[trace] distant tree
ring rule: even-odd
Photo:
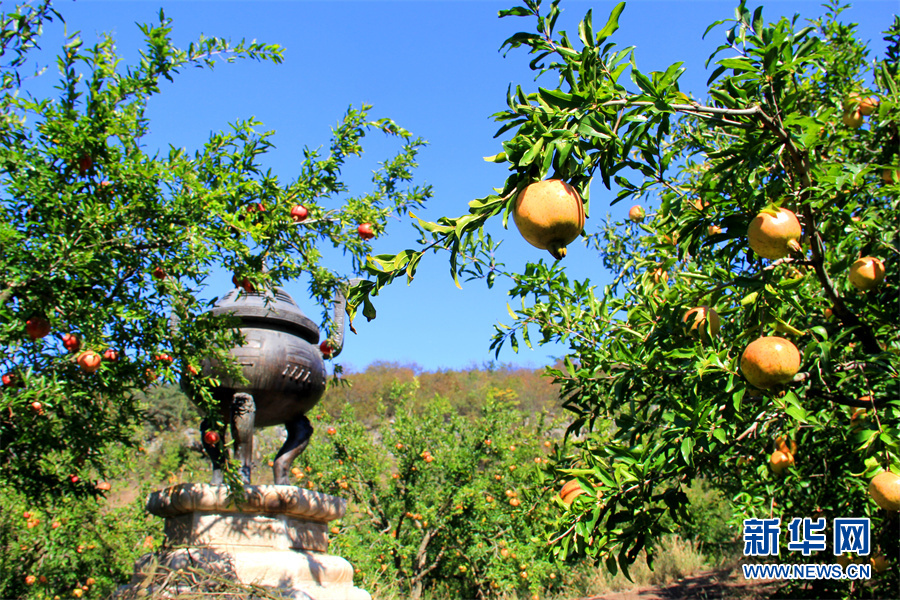
[[[349,499],[347,517],[332,524],[331,536],[336,552],[351,561],[357,571],[356,582],[376,594],[398,593],[413,600],[423,597],[486,598],[516,597],[558,589],[563,580],[538,541],[545,536],[560,500],[546,470],[554,453],[561,451],[549,432],[550,420],[532,419],[514,407],[515,394],[491,389],[469,416],[457,414],[446,397],[431,396],[426,403],[417,402],[415,385],[408,385],[393,418],[381,419],[375,436],[368,431],[350,406],[335,420],[330,420],[326,442],[313,445],[299,458],[295,473],[298,485]],[[327,418],[318,409],[317,417]]]
[[[725,27],[723,40],[709,61],[713,66],[706,98],[692,98],[680,90],[681,62],[659,72],[643,73],[631,49],[610,43],[625,3],[616,6],[604,26],[595,32],[590,10],[578,26],[577,40],[555,30],[559,4],[529,0],[499,15],[532,18],[537,27],[506,39],[503,48],[525,47],[533,57],[531,67],[546,84],[531,93],[517,86],[508,93],[508,109],[494,116],[509,137],[493,160],[512,171],[497,193],[470,202],[468,215],[420,223],[427,246],[377,258],[368,265],[370,279],[355,288],[352,301],[373,317],[369,296],[415,266],[433,248],[449,249],[452,277],[510,278],[510,295],[525,302],[510,325],[499,325],[494,345],[556,341],[570,347],[562,367],[550,369],[574,418],[569,431],[583,435],[573,456],[559,466],[575,468],[585,490],[561,519],[553,550],[560,556],[588,555],[604,561],[611,571],[627,567],[668,528],[665,512],[684,522],[690,481],[702,475],[731,498],[738,518],[781,517],[780,562],[833,562],[831,528],[835,517],[870,517],[873,554],[888,557],[891,571],[868,582],[818,581],[814,594],[898,597],[897,488],[900,484],[900,211],[900,17],[888,23],[886,56],[873,60],[834,2],[806,27],[796,17],[769,24],[741,1],[733,19],[715,22],[706,33]],[[574,185],[586,212],[597,207],[596,181],[617,192],[613,202],[638,202],[633,222],[604,222],[584,236],[614,280],[603,289],[568,277],[564,261],[529,263],[521,274],[506,271],[483,227],[493,217],[506,222],[525,186],[551,177]],[[827,519],[828,550],[808,557],[787,550],[788,523],[802,517]],[[753,233],[750,225],[786,215],[795,215],[797,232],[776,225],[774,233]],[[876,475],[893,486],[895,500],[877,503],[867,490]],[[781,367],[766,360],[772,352],[800,362]],[[754,359],[748,347],[762,338],[766,350]],[[596,435],[612,427],[613,443],[599,443]]]

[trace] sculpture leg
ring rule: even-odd
[[[225,454],[222,447],[222,442],[221,438],[216,444],[209,444],[206,440],[206,434],[210,429],[209,419],[204,418],[201,423],[201,442],[205,452],[212,462],[213,468],[211,483],[215,485],[223,484],[223,471],[225,459]]]
[[[251,480],[251,473],[253,437],[255,422],[255,403],[253,398],[250,394],[242,393],[236,393],[233,398],[232,409],[232,433],[235,446],[235,453],[241,464],[241,475],[245,484],[249,484]]]
[[[287,431],[287,439],[275,458],[274,465],[274,481],[276,485],[290,485],[289,474],[292,462],[306,449],[314,430],[309,420],[305,415],[284,424]]]

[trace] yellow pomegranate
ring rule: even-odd
[[[868,256],[859,259],[852,264],[850,269],[849,278],[852,285],[858,289],[863,291],[873,289],[879,286],[885,278],[885,268],[883,263],[879,258]]]
[[[856,110],[848,111],[843,114],[842,120],[845,125],[853,129],[858,129],[862,124],[864,119],[861,111],[858,109]]]
[[[794,458],[791,453],[777,450],[771,454],[769,460],[770,466],[775,473],[780,475],[790,466],[794,465]]]
[[[560,497],[565,504],[571,504],[576,497],[584,493],[584,492],[577,480],[571,480],[564,484],[560,491]]]
[[[747,233],[750,247],[759,256],[769,259],[778,259],[787,256],[791,250],[800,251],[799,240],[802,234],[801,226],[795,214],[789,210],[783,208],[779,208],[772,212],[767,210],[759,213],[750,223]]]
[[[760,337],[748,345],[741,356],[740,363],[741,372],[750,384],[757,388],[768,389],[789,382],[799,370],[801,359],[798,349],[789,340],[776,336]]]
[[[858,110],[862,116],[871,116],[879,105],[879,99],[876,97],[864,97],[860,94],[856,92],[852,92],[849,96],[849,101],[845,104],[849,107]]]
[[[575,189],[567,183],[560,180],[551,179],[527,185],[517,196],[513,212],[514,221],[520,233],[529,243],[538,248],[548,250],[557,261],[566,255],[566,246],[576,239],[582,232],[585,222],[584,208],[580,197]]]
[[[710,337],[715,337],[719,332],[721,325],[720,317],[715,309],[706,305],[702,305],[691,309],[686,312],[683,318],[687,334],[693,337],[698,337],[701,331],[707,331]]]
[[[888,511],[900,511],[900,476],[890,471],[883,471],[874,477],[869,484],[869,493],[878,505],[882,508]]]
[[[640,223],[644,221],[646,214],[643,208],[638,205],[634,205],[629,211],[628,215],[630,220],[636,223]]]

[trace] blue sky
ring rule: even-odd
[[[373,104],[372,117],[389,117],[430,143],[420,156],[417,181],[434,186],[435,199],[418,215],[429,220],[466,213],[469,200],[482,197],[503,184],[507,174],[505,167],[484,162],[481,158],[501,151],[491,115],[504,109],[507,85],[534,86],[525,51],[513,51],[505,58],[497,50],[508,35],[533,28],[530,19],[498,18],[496,13],[514,2],[477,1],[170,1],[81,0],[56,4],[71,31],[79,30],[86,44],[93,44],[98,33],[111,32],[126,63],[135,62],[141,41],[136,22],[154,22],[161,7],[173,21],[173,39],[182,47],[202,35],[276,43],[286,48],[283,65],[246,61],[221,65],[213,71],[188,69],[149,103],[151,134],[145,142],[149,151],[174,145],[192,150],[202,145],[212,131],[225,130],[232,121],[254,117],[263,122],[262,130],[274,130],[275,148],[263,162],[285,181],[295,178],[304,148],[328,145],[330,131],[350,105]],[[509,321],[504,281],[489,291],[482,282],[470,282],[458,291],[450,278],[446,256],[438,255],[425,258],[411,287],[399,280],[375,299],[379,317],[368,324],[360,315],[338,361],[347,368],[362,369],[373,361],[415,362],[427,369],[461,368],[494,359],[489,347],[494,322]],[[681,90],[703,99],[706,79],[705,60],[722,39],[724,27],[701,39],[704,29],[715,20],[730,18],[737,3],[720,0],[631,0],[619,20],[620,28],[611,40],[621,47],[636,45],[636,61],[644,73],[682,60],[687,70],[681,81]],[[854,3],[842,20],[859,23],[859,37],[870,42],[873,57],[883,55],[882,31],[889,26],[898,7],[896,0],[866,0]],[[344,174],[353,194],[367,191],[372,170],[398,148],[379,134],[367,139],[365,157],[348,166]],[[550,255],[523,242],[511,222],[506,232],[496,223],[489,231],[503,242],[501,259],[513,270]],[[577,23],[592,8],[596,28],[602,26],[615,3],[563,0],[558,28],[577,34]],[[610,279],[595,255],[575,242],[565,260],[571,278],[587,278],[601,286]],[[764,2],[766,21],[799,13],[803,19],[821,15],[821,2],[780,1]],[[374,242],[374,254],[394,253],[412,245],[413,232],[408,222],[398,222]],[[498,359],[539,368],[565,353],[562,347],[524,348],[517,355],[506,349]],[[589,231],[607,211],[621,218],[629,206],[608,207],[613,194],[596,182],[592,187],[592,219],[587,220]],[[319,312],[308,301],[303,281],[286,288],[313,319]],[[230,275],[223,272],[212,278],[209,296],[220,295],[230,286]],[[50,27],[42,46],[49,51],[59,49],[61,29]],[[332,266],[342,267],[337,256]]]

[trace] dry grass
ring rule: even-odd
[[[620,572],[613,576],[602,567],[592,567],[585,565],[575,570],[564,580],[565,586],[562,592],[548,598],[548,600],[568,600],[600,595],[605,593],[641,587],[664,585],[709,567],[705,557],[698,551],[693,543],[673,535],[663,538],[657,551],[652,571],[648,565],[645,554],[641,554],[629,570],[632,580],[630,581]]]
[[[272,589],[255,585],[246,585],[235,582],[233,576],[193,567],[181,568],[174,570],[161,565],[154,559],[141,570],[145,578],[138,584],[120,588],[111,600],[286,600],[285,596]]]

